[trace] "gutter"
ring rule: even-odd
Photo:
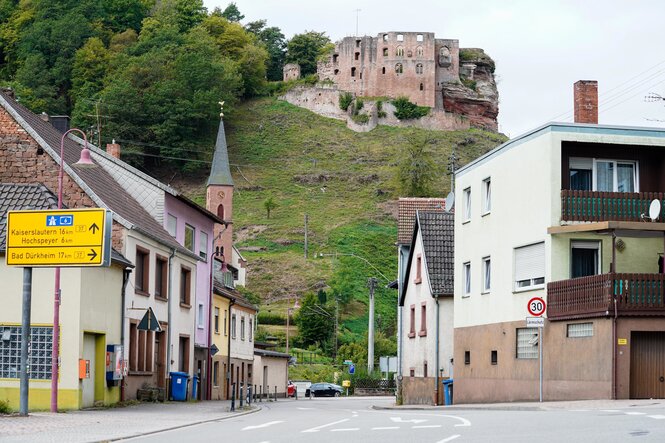
[[[173,325],[172,324],[172,314],[173,292],[172,288],[173,286],[173,274],[172,270],[173,264],[173,260],[176,254],[176,250],[173,248],[171,254],[168,259],[168,280],[169,284],[168,287],[167,320],[168,324],[167,339],[167,370],[165,375],[170,378],[172,358],[172,341],[171,337]]]
[[[435,297],[436,309],[436,317],[435,352],[435,386],[434,391],[435,399],[434,404],[438,406],[438,397],[440,378],[439,374],[440,372],[439,362],[440,358],[439,353],[439,331],[440,327],[439,314],[439,307],[440,309],[439,300],[439,296]]]

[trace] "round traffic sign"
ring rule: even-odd
[[[543,298],[538,297],[534,297],[529,300],[527,307],[529,313],[534,316],[540,316],[545,313],[546,308],[546,304]]]

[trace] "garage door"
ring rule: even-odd
[[[631,336],[630,398],[665,398],[665,332],[644,332],[632,331]]]

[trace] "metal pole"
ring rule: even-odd
[[[374,364],[374,291],[377,279],[373,277],[369,279],[370,298],[369,303],[369,314],[368,337],[368,358],[367,362],[368,366],[368,373],[372,373]]]
[[[29,358],[28,354],[29,350],[30,335],[31,317],[32,267],[26,267],[23,271],[22,317],[21,342],[20,371],[20,415],[24,416],[28,416],[29,382]]]
[[[231,412],[235,411],[235,383],[232,383],[231,386],[232,390],[231,397]]]
[[[543,347],[544,345],[543,328],[539,326],[539,401],[542,402],[543,400]]]

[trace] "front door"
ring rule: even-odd
[[[631,340],[630,345],[631,349],[630,382],[630,398],[634,399],[645,398],[653,398],[661,399],[665,398],[665,332],[661,331],[653,332],[632,331],[631,336]]]

